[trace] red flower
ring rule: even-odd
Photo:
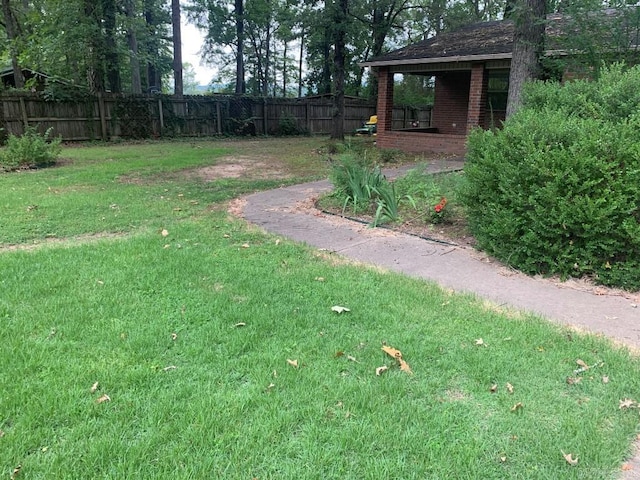
[[[444,207],[442,204],[437,204],[434,208],[436,213],[440,213]]]

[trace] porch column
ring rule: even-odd
[[[484,63],[472,64],[470,85],[467,124],[467,132],[470,132],[473,128],[484,125],[484,120],[486,109],[487,87],[487,78],[485,72],[485,67]]]
[[[392,130],[393,100],[393,90],[394,86],[393,77],[393,73],[387,68],[379,68],[377,73],[378,85],[377,116],[377,133],[379,137],[381,133],[387,132]]]

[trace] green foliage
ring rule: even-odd
[[[22,136],[18,136],[10,134],[8,138],[6,147],[0,151],[0,169],[7,171],[29,168],[35,168],[47,166],[54,164],[61,151],[61,138],[51,138],[51,133],[53,129],[49,128],[44,134],[40,134],[35,127],[28,127]]]
[[[388,221],[395,222],[400,220],[400,204],[401,200],[406,199],[415,209],[416,206],[415,202],[411,196],[407,195],[402,196],[397,193],[396,186],[394,183],[385,182],[373,190],[376,196],[375,200],[377,206],[374,219],[372,226],[374,227]]]
[[[284,111],[280,116],[278,122],[278,127],[277,134],[286,136],[301,135],[307,133],[304,129],[299,127],[297,123],[296,118],[288,112]]]
[[[557,274],[563,277],[589,275],[601,283],[633,290],[640,289],[640,141],[637,133],[640,128],[640,96],[632,85],[640,84],[640,67],[626,71],[620,65],[604,69],[598,82],[577,81],[561,86],[554,84],[535,84],[526,93],[524,107],[507,121],[502,131],[476,131],[470,136],[466,172],[467,181],[462,196],[468,212],[470,227],[480,247],[511,265],[531,274]]]
[[[360,209],[366,209],[370,203],[376,196],[376,191],[382,185],[387,182],[379,167],[374,165],[367,161],[366,157],[357,158],[350,154],[344,154],[340,156],[338,163],[333,166],[330,178],[334,186],[335,194],[344,200],[343,206],[345,210],[348,204],[352,205],[354,214]]]

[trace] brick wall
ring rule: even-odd
[[[381,68],[378,72],[378,91],[377,114],[377,132],[391,131],[392,127],[393,113],[393,93],[394,87],[393,74],[386,68]]]
[[[438,131],[443,134],[464,135],[467,133],[467,124],[471,76],[470,72],[447,72],[436,76],[434,109],[432,115],[432,126],[438,128]]]
[[[439,133],[435,134],[427,133],[395,131],[388,131],[386,132],[378,132],[376,140],[377,147],[385,149],[394,149],[412,153],[419,153],[428,152],[464,155],[466,151],[466,135],[443,134]]]
[[[478,126],[484,126],[486,109],[488,77],[483,64],[474,64],[472,67],[470,82],[467,123],[467,132]]]

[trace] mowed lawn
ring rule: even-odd
[[[245,193],[327,176],[327,161],[318,153],[326,146],[323,138],[169,142],[65,148],[61,167],[0,175],[0,478],[51,479],[125,478],[148,479],[600,479],[620,477],[639,431],[640,363],[637,357],[601,338],[583,335],[536,318],[443,290],[434,285],[345,260],[263,232],[227,214],[227,201]],[[243,164],[239,177],[216,174],[215,167]],[[399,349],[406,369],[382,347]]]

